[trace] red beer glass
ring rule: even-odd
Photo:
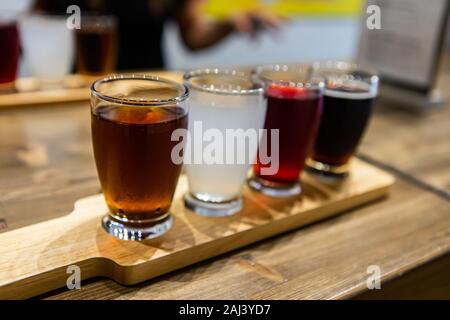
[[[324,83],[321,77],[314,76],[310,65],[275,65],[259,67],[256,71],[256,80],[264,84],[268,100],[268,105],[264,129],[267,129],[267,145],[265,150],[278,150],[278,170],[272,174],[264,174],[264,168],[268,166],[263,162],[259,151],[257,161],[253,168],[253,175],[249,182],[250,187],[270,196],[280,197],[297,195],[301,193],[299,177],[304,168],[305,160],[314,140],[322,112],[322,99]],[[270,130],[279,130],[279,141],[271,141]],[[278,148],[273,148],[272,143],[278,143]],[[265,143],[263,138],[260,143]]]
[[[3,11],[0,15],[0,90],[10,90],[14,88],[14,83],[16,79],[17,75],[20,52],[20,45],[18,28],[16,19]]]

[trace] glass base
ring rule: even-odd
[[[273,182],[254,176],[248,180],[249,187],[265,195],[273,197],[290,197],[300,195],[302,191],[301,186],[299,181],[293,182],[295,183],[285,184]]]
[[[317,177],[325,182],[333,182],[337,180],[341,180],[349,175],[349,168],[348,164],[336,166],[337,165],[331,165],[318,161],[309,158],[306,162],[306,171],[311,174]]]
[[[203,201],[197,198],[190,193],[186,193],[184,197],[184,203],[187,208],[191,210],[200,215],[210,217],[221,217],[230,216],[240,211],[243,207],[243,203],[242,198],[240,198],[225,202],[209,202]]]
[[[15,81],[11,82],[5,83],[0,83],[0,94],[5,94],[16,93],[17,91],[16,87],[15,86]]]
[[[169,214],[165,219],[157,221],[154,225],[143,227],[138,226],[140,225],[132,226],[114,220],[111,216],[107,215],[102,218],[102,225],[104,229],[111,235],[122,240],[126,240],[139,241],[151,239],[161,236],[167,232],[171,228],[173,224],[173,217]]]

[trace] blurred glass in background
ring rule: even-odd
[[[73,65],[74,47],[73,30],[67,28],[66,23],[67,16],[63,15],[54,15],[32,14],[23,16],[20,20],[20,31],[22,40],[23,56],[24,62],[30,70],[32,75],[44,81],[57,81],[63,78],[66,74],[70,73]]]
[[[81,30],[77,31],[72,64],[72,71],[90,74],[108,73],[112,70],[163,69],[189,69],[210,66],[238,66],[273,63],[307,62],[317,60],[354,60],[357,54],[362,21],[366,15],[364,11],[365,0],[183,0],[139,0],[127,1],[85,0],[1,0],[0,11],[4,10],[57,12],[64,15],[68,5],[79,4],[84,22]],[[40,75],[62,69],[63,58],[59,57],[60,68],[39,70],[39,52],[47,52],[49,60],[63,45],[49,46],[46,41],[38,41],[27,35],[33,32],[24,29],[23,57],[26,63],[22,65],[20,75]],[[91,15],[114,16],[115,22],[92,23]],[[37,52],[35,59],[28,56],[29,46]],[[270,28],[272,22],[278,27]],[[12,63],[7,65],[14,69]],[[7,44],[3,40],[2,47]],[[68,57],[66,53],[60,56]]]
[[[64,14],[69,5],[75,4],[80,6],[82,17],[86,18],[86,22],[76,34],[74,70],[83,73],[97,73],[108,72],[115,67],[119,70],[154,69],[166,68],[173,69],[183,69],[205,66],[244,65],[277,62],[297,62],[330,59],[351,59],[355,56],[360,24],[361,10],[364,0],[233,0],[226,1],[214,0],[135,0],[127,2],[123,1],[87,0],[3,0],[0,9],[7,7],[19,7],[22,12],[28,11]],[[59,57],[61,65],[53,70],[40,70],[37,61],[43,57],[30,58],[28,54],[30,47],[38,53],[47,51],[49,59],[63,45],[51,46],[45,43],[51,38],[55,39],[56,33],[44,41],[34,41],[30,31],[24,27],[25,32],[24,55],[26,62],[22,67],[22,75],[41,75],[62,70],[62,60],[66,58]],[[91,13],[114,16],[118,23],[104,23],[110,27],[89,26]],[[115,24],[117,35],[115,45],[111,38]],[[44,28],[43,22],[37,27]],[[61,56],[68,57],[66,52]],[[110,49],[117,46],[117,50]],[[92,40],[97,37],[98,41]]]
[[[76,69],[78,73],[87,74],[105,74],[113,72],[116,67],[117,53],[117,21],[114,16],[100,15],[83,15],[81,22],[81,28],[76,31]]]
[[[5,11],[0,11],[0,90],[8,90],[14,87],[14,82],[17,75],[18,64],[20,52],[20,45],[19,34],[17,26],[17,21],[15,12]]]

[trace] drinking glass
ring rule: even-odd
[[[31,14],[20,19],[20,28],[24,52],[24,60],[32,75],[38,78],[45,83],[57,82],[62,80],[64,76],[70,73],[72,67],[74,54],[74,46],[73,31],[66,27],[66,16],[60,15]]]
[[[107,205],[110,213],[102,219],[104,230],[116,237],[127,240],[142,240],[157,237],[168,231],[173,223],[169,211],[182,165],[172,161],[171,151],[178,143],[171,138],[173,132],[178,129],[187,129],[188,108],[186,100],[190,91],[184,86],[158,77],[133,75],[114,75],[94,82],[91,88],[91,119],[93,146],[98,175]]]
[[[186,207],[201,215],[208,216],[229,216],[241,210],[243,203],[241,194],[250,166],[255,160],[260,130],[264,121],[266,105],[262,87],[254,85],[248,73],[232,70],[205,69],[186,73],[184,79],[191,92],[191,111],[189,121],[190,140],[185,157],[185,169],[188,177],[189,189],[184,198]]]
[[[16,79],[17,75],[20,50],[19,34],[15,17],[10,13],[1,11],[0,14],[0,92],[4,90],[10,90],[14,88],[14,83]]]
[[[299,177],[304,168],[304,164],[315,137],[320,120],[322,110],[323,90],[324,85],[323,78],[315,76],[311,65],[272,65],[258,67],[255,71],[255,75],[264,85],[268,99],[268,108],[264,128],[268,130],[279,130],[279,141],[268,140],[268,147],[272,149],[274,143],[278,143],[278,160],[279,164],[276,172],[266,172],[267,165],[258,155],[258,160],[253,169],[253,175],[248,183],[250,187],[264,194],[275,197],[285,197],[298,195],[302,192]]]
[[[374,71],[361,69],[357,65],[343,62],[326,62],[324,63],[315,63],[315,72],[325,77],[324,110],[316,141],[313,148],[311,157],[307,160],[308,171],[324,178],[338,179],[347,176],[349,172],[349,163],[362,137],[369,120],[378,88],[378,77]]]
[[[99,15],[83,15],[81,21],[81,28],[76,31],[76,68],[78,73],[92,75],[106,74],[111,72],[116,68],[117,46],[117,22],[115,16]]]

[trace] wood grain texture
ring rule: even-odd
[[[450,193],[450,72],[445,72],[439,79],[439,86],[446,99],[446,104],[442,108],[419,114],[406,112],[400,109],[390,108],[382,104],[377,104],[375,113],[359,151],[360,153],[385,163],[414,176],[435,187]]]
[[[100,219],[107,211],[102,194],[76,201],[74,211],[66,216],[1,234],[0,239],[0,298],[27,298],[65,285],[67,277],[66,266],[75,264],[80,267],[83,280],[95,276],[105,276],[127,285],[134,284],[249,244],[254,242],[336,214],[345,210],[379,198],[386,194],[394,179],[388,174],[356,159],[352,162],[351,173],[348,179],[338,186],[325,186],[307,174],[303,176],[304,195],[288,199],[274,199],[245,189],[244,208],[239,214],[229,217],[216,219],[197,216],[184,207],[182,199],[187,190],[187,181],[185,175],[180,178],[172,209],[175,219],[174,227],[164,236],[158,239],[139,243],[119,240],[108,235],[100,228]],[[251,264],[247,268],[255,268]]]
[[[80,290],[62,290],[40,297],[48,299],[346,299],[366,291],[367,267],[375,264],[381,267],[382,286],[408,272],[417,268],[450,251],[450,203],[430,193],[397,179],[391,190],[389,198],[364,207],[355,209],[343,215],[279,236],[252,245],[217,258],[206,261],[134,286],[123,286],[107,279],[97,279],[83,283]]]
[[[44,104],[67,103],[67,102],[86,101],[90,99],[90,84],[101,76],[67,75],[60,83],[42,84],[37,78],[22,78],[17,80],[15,86],[17,87],[15,92],[0,94],[0,108],[23,107]],[[171,72],[157,72],[156,74],[179,81],[181,75]],[[155,74],[154,72],[144,72],[140,71],[135,74]]]
[[[450,253],[450,203],[432,193],[398,177],[387,200],[353,210],[348,214],[281,236],[275,237],[225,255],[171,273],[132,287],[122,286],[108,279],[97,279],[83,283],[82,290],[52,292],[44,297],[51,299],[137,299],[180,298],[203,299],[211,298],[248,299],[260,297],[301,299],[321,298],[326,299],[351,297],[366,290],[366,266],[376,263],[382,267],[383,282],[400,277],[403,273],[416,269],[440,256]],[[65,215],[72,211],[74,200],[99,192],[99,187],[91,150],[89,106],[88,101],[75,103],[59,103],[28,108],[4,108],[0,110],[0,219],[4,219],[7,227],[3,232]],[[450,167],[447,155],[450,146],[447,132],[450,127],[449,102],[445,107],[423,115],[413,115],[378,104],[371,123],[359,151],[444,190],[448,186]],[[439,81],[441,88],[448,97],[450,90],[450,59],[447,55],[447,66]]]
[[[408,299],[419,300],[427,299],[450,300],[450,255],[447,254],[431,261],[422,267],[413,269],[400,276],[389,281],[382,286],[381,290],[374,290],[366,291],[361,294],[352,298],[359,300],[371,300],[375,299],[379,300]]]

